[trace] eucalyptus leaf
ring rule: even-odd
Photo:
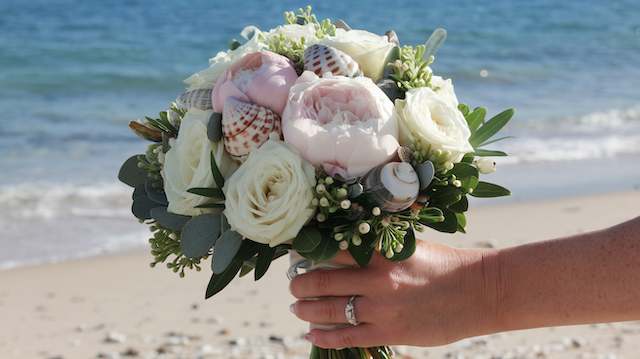
[[[258,254],[254,275],[254,279],[257,281],[262,278],[267,271],[270,265],[274,258],[276,251],[276,247],[271,247],[268,245],[264,245],[260,250]]]
[[[406,233],[404,239],[403,248],[400,252],[395,254],[391,259],[393,261],[400,261],[405,260],[412,256],[415,252],[416,248],[416,241],[415,234],[412,228],[409,228]]]
[[[437,223],[424,223],[425,225],[434,229],[441,232],[450,233],[455,233],[458,228],[457,219],[455,214],[453,211],[446,209],[441,209],[444,217],[444,221]]]
[[[139,219],[144,220],[152,219],[151,210],[155,208],[161,206],[156,202],[151,200],[147,195],[143,185],[138,185],[135,189],[132,196],[133,200],[131,209],[134,216]]]
[[[182,228],[180,245],[183,254],[190,258],[200,258],[208,254],[215,243],[220,233],[221,221],[220,215],[210,214],[204,214],[190,219]]]
[[[239,271],[242,266],[243,262],[241,259],[234,259],[224,272],[217,274],[213,274],[206,289],[205,300],[213,296],[218,293],[226,287],[233,279]]]
[[[300,253],[309,253],[314,251],[318,246],[322,240],[322,236],[320,232],[317,228],[313,227],[303,227],[293,241],[293,249]]]
[[[327,236],[321,240],[320,244],[311,252],[299,252],[302,256],[315,262],[320,262],[327,261],[331,259],[335,256],[339,249],[338,242],[333,239]]]
[[[222,131],[222,113],[214,112],[210,116],[207,128],[207,135],[209,140],[213,142],[219,142],[222,138],[223,134]]]
[[[470,137],[469,142],[474,148],[482,146],[482,145],[499,131],[508,123],[514,114],[514,109],[507,109],[492,118],[485,123]]]
[[[145,190],[148,198],[157,203],[166,206],[168,205],[168,201],[165,192],[160,188],[154,188],[152,183],[149,179],[145,183]]]
[[[219,200],[224,200],[224,195],[222,191],[218,188],[202,188],[196,187],[198,188],[192,188],[187,190],[187,192],[194,194]]]
[[[511,193],[509,190],[499,185],[487,182],[480,181],[476,187],[471,194],[472,196],[480,198],[488,198],[505,196],[509,196]]]
[[[243,236],[237,232],[229,230],[221,234],[217,241],[216,240],[213,256],[212,269],[215,274],[219,274],[225,271],[230,264],[231,264],[243,243]]]
[[[120,181],[134,188],[141,185],[144,185],[147,179],[147,174],[145,170],[138,167],[139,157],[145,155],[134,155],[127,159],[122,165],[119,171],[118,178]]]
[[[161,227],[175,231],[181,231],[184,226],[191,218],[190,216],[179,215],[174,213],[168,212],[166,207],[158,207],[151,210],[151,217],[156,220]]]

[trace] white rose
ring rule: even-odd
[[[454,89],[451,79],[446,79],[446,80],[439,76],[433,75],[431,79],[431,87],[443,100],[448,102],[452,106],[457,108],[459,103],[456,95]]]
[[[206,212],[206,209],[193,208],[208,201],[206,197],[201,196],[187,192],[188,189],[198,187],[214,187],[215,183],[211,172],[210,155],[214,151],[217,164],[224,178],[230,175],[238,167],[233,160],[227,155],[221,142],[218,144],[210,142],[207,136],[207,124],[212,111],[203,111],[193,108],[188,111],[182,120],[177,139],[171,141],[171,148],[165,155],[162,175],[164,182],[164,189],[169,203],[168,211],[172,213],[191,216],[198,215]]]
[[[413,144],[430,151],[441,150],[444,154],[448,154],[446,159],[453,163],[459,162],[465,154],[474,151],[469,142],[470,132],[468,125],[463,115],[452,102],[445,92],[436,92],[427,87],[412,89],[406,93],[406,99],[396,101],[396,111],[399,117],[400,131],[400,141],[403,146]]]
[[[259,29],[253,26],[245,28],[242,32],[243,36],[252,32],[253,36],[248,41],[236,49],[232,50],[218,52],[215,57],[209,59],[209,67],[192,75],[184,80],[189,90],[200,89],[208,89],[213,88],[218,77],[229,67],[236,61],[246,54],[266,49],[266,45],[261,38],[261,33]]]
[[[307,221],[313,216],[315,209],[312,205],[313,191],[315,184],[315,171],[312,165],[305,161],[287,145],[278,140],[270,139],[258,149],[251,152],[248,158],[225,184],[224,190],[226,197],[224,213],[231,228],[252,241],[267,244],[273,247],[294,238]]]
[[[385,67],[388,61],[387,57],[396,45],[390,42],[386,36],[381,36],[362,30],[352,30],[336,29],[335,36],[325,38],[320,41],[322,44],[336,48],[350,55],[358,64],[364,75],[371,78],[374,82],[378,82],[382,78]]]

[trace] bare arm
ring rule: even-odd
[[[292,306],[292,311],[301,319],[316,323],[345,323],[343,309],[349,296],[357,294],[356,313],[362,325],[329,331],[312,330],[307,338],[318,346],[327,348],[402,344],[428,346],[444,344],[467,337],[503,331],[548,326],[631,320],[640,319],[640,217],[605,230],[559,239],[498,250],[457,249],[421,241],[414,257],[402,263],[393,263],[376,257],[368,268],[313,272],[298,277],[291,282],[291,292],[300,300]],[[343,263],[352,263],[347,255],[341,254],[337,260]],[[320,300],[306,300],[314,297],[327,297]]]

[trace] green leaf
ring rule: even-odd
[[[471,132],[473,135],[484,122],[487,110],[483,107],[478,107],[472,112],[468,114],[465,118],[469,126]]]
[[[215,182],[218,188],[219,189],[220,189],[224,188],[225,180],[220,171],[216,163],[215,156],[214,152],[212,150],[210,157],[211,167],[211,171]],[[221,190],[222,196],[223,199],[224,197],[224,192],[223,194]]]
[[[314,251],[322,241],[322,236],[320,232],[317,228],[313,227],[303,227],[293,241],[292,245],[294,250],[300,253],[310,253]]]
[[[480,198],[488,198],[505,196],[509,196],[511,193],[509,190],[503,187],[496,184],[480,181],[472,193],[470,193],[472,196]]]
[[[224,194],[221,189],[217,188],[192,188],[187,190],[187,192],[194,194],[219,200],[224,200]]]
[[[463,115],[464,116],[466,117],[469,113],[470,112],[470,108],[466,104],[460,103],[458,106],[458,108]]]
[[[172,213],[168,212],[166,207],[158,207],[153,209],[152,209],[150,213],[152,218],[156,220],[161,227],[175,231],[181,231],[184,226],[192,217]]]
[[[243,264],[240,270],[239,278],[240,277],[241,278],[245,276],[254,270],[256,263],[257,257],[256,257],[251,258],[251,259],[243,261]]]
[[[328,261],[334,257],[339,250],[338,241],[333,240],[335,239],[328,237],[322,239],[319,245],[311,252],[299,252],[304,258],[310,259],[316,262]]]
[[[228,230],[220,236],[215,243],[213,256],[212,269],[215,274],[219,274],[225,271],[230,264],[231,264],[243,243],[243,236],[237,232],[230,230]]]
[[[511,139],[516,137],[514,136],[505,136],[501,137],[487,141],[483,143],[482,142],[482,146],[484,146],[498,142],[507,139]]]
[[[490,150],[480,149],[476,149],[474,153],[475,156],[482,157],[502,156],[507,156],[507,153],[503,152],[504,151]]]
[[[437,223],[425,223],[425,225],[434,229],[441,232],[450,233],[454,233],[458,230],[457,218],[454,212],[450,210],[446,209],[441,209],[444,217],[444,221]]]
[[[205,300],[213,296],[218,293],[226,287],[233,279],[239,271],[242,266],[243,262],[241,259],[234,259],[224,272],[217,274],[213,274],[206,289]]]
[[[141,185],[144,185],[147,179],[147,174],[145,170],[138,167],[139,157],[145,155],[134,155],[129,158],[124,162],[119,171],[118,175],[118,179],[122,182],[134,188]]]
[[[451,211],[458,213],[466,212],[468,209],[469,204],[466,196],[462,196],[461,200],[453,204],[448,207]]]
[[[479,176],[479,172],[477,168],[470,164],[461,162],[456,164],[455,164],[453,169],[448,172],[448,174],[452,174],[456,176],[456,178],[460,180],[462,184],[461,188],[468,192],[470,189],[474,189],[477,185]],[[456,203],[456,201],[452,203]]]
[[[360,267],[366,267],[369,263],[374,253],[374,247],[371,245],[373,241],[363,239],[363,242],[358,246],[352,245],[354,244],[349,245],[348,249],[351,255]],[[372,233],[373,231],[369,232]]]
[[[465,226],[466,228],[466,218],[464,213],[456,213],[457,225],[457,231],[462,233],[466,233]]]
[[[405,233],[403,248],[400,252],[395,254],[391,259],[391,261],[400,261],[405,260],[412,256],[415,252],[416,248],[416,241],[415,234],[413,228],[408,228],[406,235]]]
[[[439,206],[446,207],[459,201],[462,195],[462,191],[458,188],[451,186],[441,187],[431,192],[431,203],[437,204]]]
[[[225,208],[225,204],[223,203],[206,203],[193,207],[196,208],[201,208],[212,209],[210,208],[217,209],[223,209]]]
[[[271,247],[268,245],[264,245],[260,250],[258,254],[254,276],[255,282],[262,278],[267,271],[273,259],[276,252],[276,247]]]
[[[508,109],[498,114],[489,120],[483,125],[470,137],[469,141],[474,148],[479,147],[485,143],[489,139],[504,127],[510,120],[514,114],[514,109]]]
[[[134,216],[141,220],[145,220],[152,219],[151,210],[157,207],[161,206],[156,202],[150,199],[147,195],[143,185],[138,185],[134,190],[132,197],[133,201],[131,209]]]
[[[191,218],[183,227],[181,234],[180,246],[183,254],[190,258],[200,258],[208,254],[209,250],[213,247],[220,233],[221,220],[220,215],[210,214],[205,214]]]
[[[439,208],[433,207],[426,207],[421,210],[419,214],[419,222],[422,224],[444,222],[444,216],[442,212]]]
[[[148,180],[146,181],[145,182],[145,190],[148,198],[157,203],[161,205],[166,206],[168,205],[168,201],[165,192],[160,188],[154,188],[152,181]]]

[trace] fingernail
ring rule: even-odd
[[[312,334],[310,333],[308,333],[304,335],[304,339],[310,342],[313,342],[314,339]]]
[[[290,312],[295,314],[295,302],[293,305],[292,303],[289,307]]]

